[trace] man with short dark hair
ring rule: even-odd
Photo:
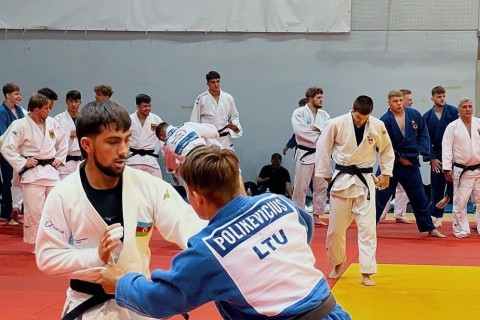
[[[432,108],[423,115],[428,128],[431,146],[430,157],[431,169],[430,173],[431,191],[430,213],[435,219],[434,223],[435,227],[441,227],[445,207],[453,197],[453,186],[452,182],[446,181],[442,169],[442,141],[445,130],[448,124],[458,119],[458,109],[446,103],[446,90],[441,86],[436,86],[431,91],[432,97],[431,99],[434,104]]]
[[[129,115],[132,121],[130,143],[130,154],[127,160],[127,165],[132,167],[149,173],[161,179],[162,175],[158,161],[159,156],[156,152],[159,148],[158,141],[155,132],[157,126],[164,121],[159,116],[151,112],[152,108],[151,101],[151,97],[145,94],[140,94],[136,96],[136,111]]]
[[[209,71],[206,75],[208,90],[198,96],[196,100],[191,114],[190,121],[200,123],[209,123],[214,125],[217,129],[220,136],[218,140],[221,144],[223,148],[234,150],[232,138],[233,140],[242,136],[243,132],[240,122],[240,118],[233,97],[220,89],[220,74],[215,71]]]
[[[75,123],[79,113],[81,105],[81,93],[76,90],[71,90],[66,94],[66,98],[65,102],[67,107],[66,111],[63,112],[54,117],[54,118],[59,124],[63,131],[67,134],[68,142],[68,151],[65,166],[59,167],[60,178],[63,180],[64,178],[76,170],[81,159],[81,153],[80,148],[76,134],[76,127]]]
[[[263,167],[260,172],[257,180],[257,184],[262,187],[263,187],[263,191],[269,190],[272,193],[280,194],[291,198],[292,194],[291,182],[290,177],[288,170],[281,166],[282,156],[278,153],[274,153],[271,157],[271,164]]]
[[[133,169],[125,165],[129,147],[131,119],[126,109],[113,101],[94,101],[82,107],[77,120],[77,134],[84,159],[76,171],[64,179],[48,196],[37,237],[36,259],[38,268],[50,275],[66,275],[71,279],[62,316],[71,319],[95,320],[120,319],[146,319],[146,317],[136,316],[116,304],[112,295],[106,295],[98,281],[100,272],[109,264],[116,265],[127,272],[136,272],[149,275],[150,255],[149,243],[154,229],[158,230],[165,239],[174,243],[182,248],[186,248],[188,239],[206,225],[185,202],[172,186],[162,180],[142,171]]]
[[[53,110],[55,103],[58,99],[58,96],[56,92],[49,88],[45,87],[36,92],[45,96],[49,99],[49,106],[50,110]]]
[[[377,244],[375,214],[375,186],[380,189],[388,187],[393,168],[394,156],[392,145],[383,122],[371,115],[373,108],[373,101],[370,97],[362,95],[355,99],[351,112],[331,120],[320,137],[316,147],[323,151],[318,154],[315,175],[329,182],[330,198],[330,215],[326,241],[327,253],[329,262],[333,267],[329,277],[334,279],[339,277],[346,258],[346,231],[352,221],[356,221],[358,232],[359,262],[363,285],[368,286],[376,285],[370,277],[377,272],[376,253]],[[378,152],[381,176],[376,177],[372,175]],[[335,162],[335,171],[332,176],[331,159]]]

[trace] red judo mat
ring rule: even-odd
[[[68,279],[61,277],[49,277],[43,274],[37,269],[34,256],[22,242],[22,228],[18,226],[0,225],[0,296],[1,306],[0,319],[11,320],[42,319],[59,319],[65,296],[65,291],[68,285]],[[378,239],[377,262],[381,264],[405,264],[459,266],[480,266],[480,235],[473,233],[469,239],[457,239],[453,237],[451,222],[444,222],[444,226],[440,230],[449,237],[445,239],[428,238],[426,234],[419,234],[415,224],[408,225],[387,221],[378,226]],[[152,259],[151,268],[169,268],[171,259],[179,250],[176,246],[165,241],[156,232],[151,241]],[[317,267],[326,274],[330,271],[326,258],[325,243],[326,227],[316,227],[313,241],[311,245],[317,258]],[[346,267],[351,263],[358,262],[358,250],[356,240],[356,228],[354,224],[348,230]],[[210,303],[190,313],[192,320],[211,320],[220,319],[214,305]],[[331,286],[335,286],[335,281],[328,280]],[[171,319],[179,320],[183,318],[177,316]]]

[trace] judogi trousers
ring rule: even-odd
[[[440,209],[436,208],[436,204],[443,199],[446,194],[452,199],[453,197],[453,185],[451,182],[447,182],[442,171],[438,173],[430,169],[431,187],[431,192],[430,213],[432,217],[442,218],[444,213],[444,209]]]
[[[24,220],[23,229],[24,233],[23,242],[30,244],[35,244],[37,234],[41,215],[42,214],[46,198],[53,186],[47,186],[31,184],[22,184],[22,190],[24,198]]]
[[[330,196],[330,214],[326,242],[328,261],[333,266],[343,263],[346,259],[346,231],[354,219],[356,221],[358,232],[359,264],[361,273],[370,274],[377,273],[376,252],[377,242],[375,216],[375,193],[371,187],[371,193],[370,200],[367,200],[367,194],[356,198],[345,198],[333,195]]]
[[[467,204],[473,192],[476,207],[475,212],[477,227],[477,232],[480,232],[479,226],[480,222],[480,170],[478,170],[467,172],[463,175],[459,184],[459,177],[462,169],[454,167],[454,184],[453,207],[453,231],[456,236],[465,235],[470,235],[470,227],[467,215]]]
[[[327,191],[328,183],[322,178],[314,176],[315,170],[315,164],[303,164],[298,161],[297,160],[295,169],[294,186],[292,201],[296,203],[300,208],[305,209],[305,203],[307,190],[311,181],[313,180],[313,214],[318,215],[323,215],[325,212],[325,208],[327,196]]]
[[[406,194],[404,189],[401,184],[398,184],[395,193],[394,216],[395,219],[405,219],[406,217],[406,210],[409,200]],[[382,214],[381,219],[385,218],[390,208],[391,197],[390,197],[389,201],[388,201]]]

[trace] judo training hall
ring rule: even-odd
[[[394,151],[398,159],[402,141],[391,137],[392,151],[380,151],[366,168],[337,163],[339,153],[315,144],[333,131],[300,113],[314,106],[326,122],[352,114],[357,147],[380,141],[363,130],[367,121],[385,138],[391,129],[381,117],[396,108],[407,110],[405,94],[400,88],[408,88],[411,99],[403,130],[397,116],[389,117],[399,136],[407,136],[406,130],[422,131],[422,116],[430,111],[430,123],[438,122],[442,128],[427,135],[443,136],[448,125],[437,101],[449,106],[450,114],[460,124],[464,116],[473,120],[460,140],[450,137],[451,149],[480,137],[479,63],[480,5],[479,0],[437,0],[432,2],[380,0],[216,1],[123,0],[81,1],[23,0],[3,0],[0,11],[0,82],[4,87],[5,102],[0,108],[0,169],[9,182],[8,160],[30,161],[28,166],[16,165],[23,177],[32,176],[36,166],[58,168],[55,158],[12,156],[13,146],[22,113],[44,131],[42,135],[63,145],[65,161],[84,162],[68,168],[74,172],[51,171],[61,185],[52,188],[42,205],[32,206],[32,190],[23,199],[23,212],[15,210],[2,182],[2,220],[0,224],[0,320],[146,319],[145,312],[170,307],[173,320],[262,319],[270,318],[299,320],[322,319],[388,320],[403,319],[475,319],[479,318],[480,238],[473,197],[468,202],[466,216],[453,215],[455,199],[467,199],[472,190],[443,198],[445,187],[425,192],[434,208],[439,198],[445,208],[444,217],[426,213],[423,195],[412,200],[405,216],[398,217],[390,212],[376,226],[376,272],[364,272],[365,246],[357,241],[364,227],[359,218],[346,229],[345,259],[336,278],[332,273],[329,227],[337,214],[307,200],[308,213],[297,209],[292,203],[316,196],[313,190],[299,195],[294,181],[311,180],[310,173],[297,174],[297,163],[317,166],[323,156],[324,167],[337,167],[345,174],[367,177],[367,182],[357,181],[356,186],[369,191],[352,199],[367,202],[387,186],[376,168],[394,172]],[[179,194],[172,187],[184,172],[183,183],[205,190],[222,182],[238,181],[239,170],[244,182],[258,182],[260,169],[282,150],[281,164],[291,175],[290,200],[270,194],[238,196],[226,204],[247,203],[252,210],[268,202],[268,211],[255,211],[257,220],[244,220],[235,231],[218,227],[212,231],[216,216],[224,208],[196,190]],[[177,306],[189,303],[180,298],[183,291],[170,284],[158,290],[163,306],[148,290],[150,281],[141,275],[142,288],[130,273],[124,276],[123,267],[161,280],[178,271],[178,263],[199,246],[218,260],[193,260],[193,271],[221,270],[223,278],[194,280],[179,284],[196,290],[191,300],[226,284],[240,300],[202,303],[187,312]],[[195,182],[194,157],[207,157],[201,148],[176,148],[182,140],[168,140],[182,128],[203,139],[200,126],[209,97],[217,100],[212,105],[233,105],[236,114],[215,114],[214,133],[223,149],[213,148],[235,169],[213,175]],[[435,140],[412,157],[417,175],[401,177],[411,192],[418,179],[431,188],[431,179],[453,179],[453,191],[480,170],[474,162],[452,160],[456,175],[429,158],[442,155],[442,139]],[[103,197],[96,195],[90,206],[79,205],[81,196],[97,188],[90,180],[92,153],[95,166],[108,170],[99,181],[116,192]],[[129,144],[123,159],[112,159],[95,137],[102,137],[114,131],[118,150]],[[311,146],[305,138],[296,149],[285,145],[295,132],[294,143],[308,136],[296,128],[294,117],[299,114],[316,136]],[[248,232],[256,236],[284,221],[290,221],[237,257]],[[53,119],[68,119],[76,136],[62,141]],[[159,179],[141,171],[145,162],[127,163],[147,156],[155,164]],[[37,211],[38,237],[21,224],[30,219],[27,210]],[[122,212],[121,226],[107,222],[104,211]],[[166,157],[146,145],[159,143],[177,167],[168,169]],[[123,216],[136,211],[156,220],[123,221]],[[72,209],[72,222],[59,227],[57,218]],[[12,181],[11,196],[24,184],[36,184],[20,179]],[[138,292],[138,296],[112,295],[112,282],[120,292]],[[289,287],[269,287],[278,278],[288,279]],[[296,301],[287,299],[274,303],[284,292],[296,296]],[[230,232],[222,239],[211,239],[219,229]],[[108,122],[96,123],[103,118],[91,110],[104,110]],[[258,277],[256,283],[240,276],[246,272]],[[122,129],[131,123],[132,139]],[[372,107],[366,116],[357,105]],[[420,231],[419,216],[428,228]],[[326,190],[325,177],[316,172]],[[78,153],[70,153],[76,140]],[[83,132],[98,125],[99,131]],[[250,290],[261,282],[260,291]],[[161,134],[155,131],[165,121]],[[303,97],[307,106],[296,103]],[[88,232],[77,228],[93,226]],[[270,266],[262,269],[258,260]],[[225,222],[228,227],[237,217]],[[185,154],[171,155],[181,149]],[[310,225],[307,214],[314,218]]]

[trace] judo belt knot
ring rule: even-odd
[[[131,154],[130,154],[129,158],[135,155],[146,156],[146,155],[151,156],[155,158],[159,158],[159,155],[154,153],[154,150],[150,150],[138,149],[130,148],[130,150]]]
[[[76,279],[70,279],[70,288],[76,291],[92,295],[91,297],[81,303],[64,315],[63,320],[72,320],[76,319],[90,309],[94,307],[102,304],[116,297],[112,294],[108,294],[105,292],[100,284],[85,281]]]
[[[459,177],[458,182],[458,186],[460,185],[460,181],[463,175],[466,171],[474,171],[478,169],[480,169],[480,164],[472,165],[466,166],[468,165],[463,165],[458,163],[454,163],[454,167],[455,166],[462,169],[462,170]]]
[[[221,137],[228,136],[230,133],[228,129],[228,125],[227,125],[222,128],[218,130],[219,136]]]
[[[335,181],[340,174],[346,174],[353,175],[357,176],[360,180],[367,188],[368,192],[367,196],[367,200],[370,200],[370,189],[366,180],[364,176],[362,175],[365,173],[373,173],[373,169],[372,167],[364,168],[360,168],[355,165],[350,165],[346,166],[338,164],[335,164],[335,169],[339,171],[337,175],[332,179],[328,186],[327,190],[327,194],[329,194],[331,189],[332,188]]]
[[[37,166],[42,166],[51,165],[54,161],[56,159],[52,158],[50,159],[36,159],[37,161]],[[24,167],[17,173],[20,175],[24,174],[27,171],[33,168],[34,167],[26,168],[28,167]]]
[[[316,148],[307,147],[302,145],[297,144],[296,149],[298,149],[302,150],[307,151],[300,159],[300,161],[307,156],[312,154],[316,153]]]

